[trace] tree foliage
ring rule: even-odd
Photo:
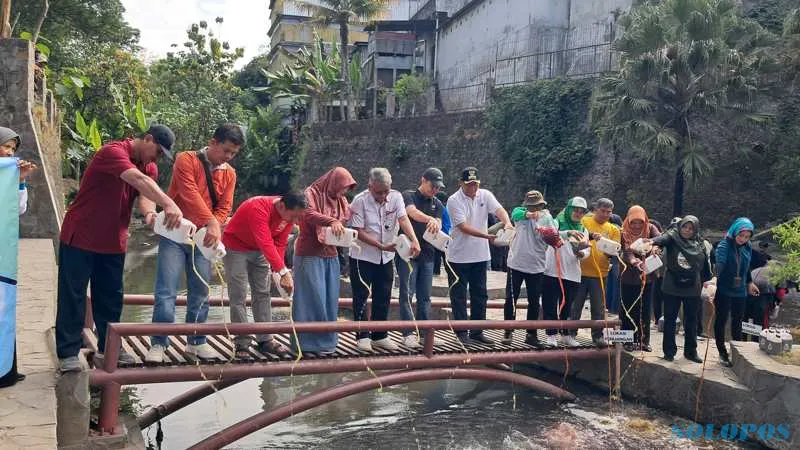
[[[431,85],[430,79],[426,76],[413,74],[404,74],[396,82],[393,90],[398,99],[401,113],[403,116],[408,115],[415,116],[418,109],[424,109],[424,104],[422,104],[426,91]]]
[[[786,256],[786,261],[782,264],[776,266],[773,273],[771,273],[771,279],[778,283],[788,280],[796,281],[800,281],[800,216],[773,229],[774,236],[779,243]]]
[[[620,72],[605,76],[593,100],[592,121],[601,137],[624,148],[632,148],[648,159],[659,159],[670,165],[675,176],[673,215],[682,215],[684,180],[695,181],[709,174],[712,168],[707,157],[710,149],[696,138],[700,122],[724,134],[728,128],[748,121],[762,123],[770,117],[760,113],[759,94],[763,91],[758,78],[772,66],[768,49],[775,39],[754,21],[742,18],[733,0],[667,0],[654,4],[647,4],[633,9],[620,20],[626,32],[613,45],[621,53]]]
[[[591,83],[584,80],[555,79],[538,81],[535,85],[500,89],[488,112],[488,127],[499,145],[502,155],[516,170],[518,177],[556,196],[562,195],[574,177],[579,176],[587,169],[593,153],[594,138],[586,123],[591,95]]]

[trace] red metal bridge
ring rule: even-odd
[[[102,432],[119,433],[118,414],[122,385],[193,381],[207,382],[145,412],[137,421],[143,429],[164,417],[213,393],[249,378],[352,372],[365,372],[364,378],[296,398],[270,411],[261,412],[207,438],[190,448],[197,449],[218,449],[271,424],[319,405],[369,390],[420,381],[448,379],[464,379],[502,381],[534,389],[563,401],[574,400],[574,395],[557,386],[508,369],[505,365],[581,359],[615,359],[614,386],[619,382],[621,346],[596,348],[589,339],[579,339],[580,347],[546,346],[543,333],[539,330],[541,345],[533,346],[524,343],[523,333],[518,333],[512,345],[499,344],[505,329],[527,330],[598,328],[618,328],[619,320],[542,321],[475,321],[429,320],[425,321],[351,321],[291,323],[287,322],[255,323],[159,324],[119,323],[109,324],[104,360],[98,360],[90,373],[90,384],[102,388],[98,425]],[[338,332],[338,345],[334,354],[326,355],[298,355],[294,353],[283,357],[261,353],[251,347],[249,360],[233,358],[232,335],[273,334],[276,339],[289,348],[293,333],[325,333]],[[386,331],[399,347],[396,351],[377,349],[367,353],[359,351],[353,334],[358,331]],[[185,352],[186,335],[206,334],[208,343],[219,353],[216,359],[196,360]],[[148,337],[153,335],[169,336],[170,345],[162,365],[143,362],[150,346]],[[465,346],[456,338],[455,331],[483,329],[486,336],[497,341],[496,345],[474,344]],[[400,329],[429,330],[420,348],[405,348]],[[91,317],[87,317],[84,339],[91,360],[97,349],[97,339],[92,326]],[[125,296],[125,305],[153,305],[153,296]],[[117,360],[121,348],[134,356],[136,363],[129,365],[118,365]],[[273,307],[289,307],[289,301],[273,299]],[[449,302],[434,299],[432,307],[449,307]],[[340,308],[351,308],[353,300],[341,299]],[[211,306],[227,306],[227,300],[211,300]],[[488,308],[502,308],[503,302],[489,302]],[[181,296],[176,304],[185,306],[186,298]],[[443,343],[434,345],[434,333]]]

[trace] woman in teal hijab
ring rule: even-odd
[[[715,319],[714,328],[716,343],[720,356],[720,363],[728,368],[732,365],[725,344],[725,334],[729,315],[731,320],[731,335],[733,341],[742,341],[742,321],[744,316],[748,294],[755,296],[759,295],[758,289],[753,282],[749,268],[752,255],[750,240],[754,232],[754,226],[751,220],[741,216],[735,220],[730,227],[725,238],[718,245],[716,251],[716,261],[717,291],[714,299],[715,309]]]

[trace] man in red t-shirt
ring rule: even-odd
[[[171,151],[175,140],[173,132],[165,125],[154,125],[138,138],[111,142],[101,147],[92,159],[83,175],[78,193],[65,216],[60,236],[57,316],[56,323],[56,337],[57,351],[62,371],[78,371],[82,369],[77,357],[81,346],[86,306],[86,287],[91,282],[92,311],[98,335],[98,347],[101,354],[105,350],[107,323],[118,322],[122,311],[123,287],[123,269],[130,219],[135,201],[147,224],[153,225],[156,203],[164,209],[166,228],[175,228],[183,218],[180,209],[158,186],[156,161],[162,154],[172,161]],[[120,352],[120,362],[133,363],[133,358],[125,352]]]
[[[241,204],[224,231],[222,241],[226,248],[227,253],[224,259],[226,281],[229,289],[231,320],[235,323],[248,323],[245,301],[248,281],[251,289],[252,307],[255,322],[271,322],[271,303],[270,288],[271,272],[277,272],[280,276],[280,286],[290,295],[293,290],[293,282],[290,270],[286,266],[284,260],[288,237],[295,223],[299,222],[307,206],[305,195],[301,192],[291,192],[281,197],[261,196],[250,198]],[[288,349],[279,343],[269,334],[257,336],[259,352],[279,355],[288,353]],[[235,342],[236,358],[248,359],[251,336],[237,336]]]

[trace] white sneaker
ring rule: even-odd
[[[161,345],[157,344],[151,347],[145,359],[146,362],[151,363],[163,363],[164,357],[165,347]]]
[[[550,346],[557,346],[558,344],[556,335],[548,335],[547,338],[547,345]]]
[[[215,359],[219,357],[217,353],[209,344],[205,343],[198,345],[187,345],[186,349],[186,353],[190,355],[194,356],[200,359]]]
[[[393,351],[399,350],[399,348],[389,337],[381,339],[372,341],[373,346],[379,348],[386,350]]]
[[[420,343],[419,343],[416,335],[412,334],[411,335],[405,336],[404,339],[404,346],[408,347],[409,348],[418,348],[420,347]]]
[[[360,351],[369,352],[373,351],[371,339],[367,338],[358,339],[357,346]]]
[[[568,336],[562,337],[563,342],[566,346],[573,347],[577,347],[580,345],[577,340],[573,336],[569,335]]]

